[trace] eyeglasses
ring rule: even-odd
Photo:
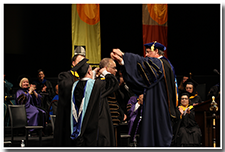
[[[181,98],[181,100],[188,100],[188,98]]]
[[[191,87],[186,87],[186,89],[194,89]]]
[[[108,67],[114,69],[114,70],[118,69],[115,67]]]

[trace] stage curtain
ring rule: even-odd
[[[94,64],[98,65],[101,59],[101,47],[100,26],[100,5],[98,4],[72,4],[71,13],[72,13],[71,17],[72,17],[71,21],[72,33],[72,57],[74,54],[74,50],[76,46],[82,46],[85,48],[86,52],[86,58],[89,59],[88,63],[92,65],[93,64]]]
[[[168,15],[168,5],[166,4],[142,4],[142,18],[143,36],[143,44],[144,44],[156,41],[162,44],[167,47],[167,35],[168,31],[167,27]],[[167,49],[165,52],[165,57],[167,57]],[[145,47],[143,51],[145,57]]]

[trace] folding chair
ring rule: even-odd
[[[28,140],[28,130],[31,129],[35,129],[39,130],[39,144],[41,147],[42,143],[42,132],[43,126],[27,126],[27,117],[26,112],[25,105],[8,105],[9,111],[11,122],[11,142],[13,145],[13,136],[14,138],[13,130],[17,128],[24,128],[25,130],[26,144],[27,146]]]

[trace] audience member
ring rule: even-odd
[[[207,94],[207,99],[212,99],[212,96],[215,96],[216,97],[220,95],[220,83],[215,84],[217,85],[212,86]]]
[[[10,82],[6,80],[5,75],[4,76],[4,126],[9,126],[10,124],[10,118],[8,109],[8,105],[15,105],[15,97],[12,93],[13,84]]]
[[[182,93],[181,96],[181,105],[177,107],[176,112],[177,123],[176,124],[174,128],[175,132],[174,141],[175,146],[182,146],[184,147],[189,146],[187,147],[194,146],[200,146],[201,140],[201,131],[196,121],[195,120],[195,113],[194,108],[193,106],[189,104],[189,94],[187,93]]]
[[[17,91],[15,96],[16,104],[20,105],[21,104],[25,104],[26,111],[27,117],[27,121],[28,125],[33,126],[39,125],[43,125],[44,128],[46,124],[45,115],[45,111],[41,109],[36,107],[34,104],[36,101],[36,104],[40,106],[41,102],[41,98],[42,96],[35,91],[36,87],[35,85],[29,84],[29,82],[28,78],[24,77],[20,80],[19,87],[21,88]],[[33,129],[29,130],[31,131],[35,130]]]
[[[198,94],[198,92],[194,89],[196,89],[197,83],[192,79],[188,79],[184,84],[185,88],[185,92],[186,91],[188,92],[190,97],[189,96],[190,104],[194,106],[197,105],[202,102],[201,98]]]
[[[58,83],[55,87],[55,95],[51,102],[50,106],[49,107],[49,115],[56,115],[58,102],[59,98],[58,93]]]
[[[127,116],[127,109],[126,107],[128,102],[131,97],[135,95],[133,92],[127,85],[123,78],[121,71],[120,70],[117,72],[117,76],[119,83],[120,88],[121,89],[117,90],[122,92],[120,93],[124,95],[122,102],[120,99],[119,103],[121,107],[121,108]]]
[[[128,133],[131,137],[130,140],[133,145],[134,146],[135,146],[136,148],[137,144],[136,134],[139,134],[139,126],[141,126],[142,113],[143,107],[143,94],[142,94],[137,98],[136,96],[132,96],[128,102],[127,104],[128,118],[128,129],[129,127]]]
[[[188,78],[189,80],[189,77],[185,75],[181,78],[183,79],[181,80],[178,88],[179,92],[179,94],[182,93],[183,90],[185,89],[184,84],[185,83]]]
[[[55,95],[54,90],[50,81],[45,79],[45,75],[43,70],[41,69],[39,69],[38,72],[38,80],[34,82],[36,82],[37,90],[36,89],[37,93],[39,93],[42,97],[42,103],[41,108],[42,106],[45,110],[47,112],[49,108],[50,102],[51,104],[52,99],[54,96]]]
[[[55,94],[56,94],[52,100],[49,106],[48,113],[48,118],[50,122],[51,119],[50,115],[56,115],[58,102],[59,97],[58,96],[58,83],[55,87]],[[51,123],[50,125],[52,125]]]

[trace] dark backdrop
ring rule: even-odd
[[[59,72],[69,70],[71,65],[71,4],[4,4],[4,72],[7,80],[11,82],[16,86],[18,85],[18,75],[27,74],[35,78],[37,74],[37,70],[41,68],[45,71],[46,77],[51,78],[57,77]],[[220,4],[168,4],[168,58],[174,66],[179,80],[184,73],[192,72],[195,77],[201,83],[206,83],[210,86],[219,81],[219,76],[212,72],[214,68],[220,70],[220,8]],[[131,52],[142,55],[143,46],[142,41],[142,4],[100,4],[101,38],[101,43],[102,57],[109,57],[112,48],[119,48],[125,52]]]

